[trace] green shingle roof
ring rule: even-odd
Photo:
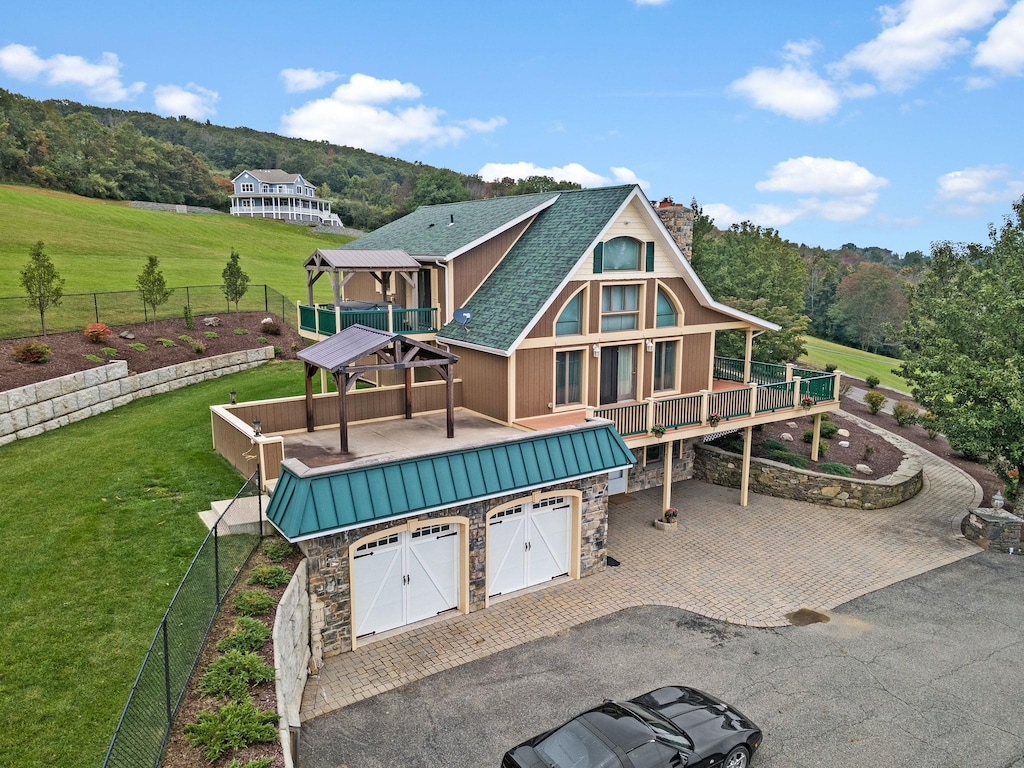
[[[559,193],[538,193],[525,195],[420,207],[408,215],[342,246],[341,250],[400,249],[415,257],[442,258],[491,233],[503,229],[506,225],[556,197]]]
[[[289,539],[296,542],[341,530],[369,525],[385,520],[603,473],[631,465],[635,459],[612,424],[605,422],[568,430],[535,434],[525,438],[444,453],[299,476],[285,462],[267,508],[267,518]]]
[[[466,327],[454,322],[440,328],[437,339],[470,343],[474,345],[509,352],[516,340],[562,283],[626,199],[636,189],[635,185],[558,192],[558,199],[539,214],[528,229],[467,303],[466,308],[472,311],[472,320]]]

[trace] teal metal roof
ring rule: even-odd
[[[439,340],[467,343],[509,353],[515,342],[570,273],[636,186],[628,185],[557,193],[558,199],[539,214],[532,224],[467,303],[466,308],[472,311],[472,321],[466,326],[453,322],[442,327],[436,335]]]
[[[606,422],[589,424],[579,428],[535,435],[485,446],[300,476],[285,463],[266,510],[267,517],[291,541],[308,539],[345,529],[371,525],[381,521],[598,474],[632,465],[635,459],[612,424]]]
[[[538,193],[526,195],[426,206],[422,206],[410,214],[342,246],[340,250],[362,250],[399,249],[419,258],[443,258],[488,235],[502,229],[510,223],[556,197],[560,193]]]

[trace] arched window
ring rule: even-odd
[[[568,302],[555,323],[555,336],[571,335],[575,335],[583,333],[582,321],[582,301],[583,293],[581,290]]]
[[[627,237],[618,237],[604,243],[603,248],[603,271],[629,270],[635,271],[640,269],[640,255],[641,251],[639,242]]]
[[[675,305],[663,289],[659,288],[657,292],[656,319],[655,327],[668,327],[678,325],[678,314]]]

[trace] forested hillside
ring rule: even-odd
[[[479,178],[329,143],[292,138],[245,128],[230,128],[192,120],[85,105],[66,100],[38,101],[0,89],[0,181],[22,182],[90,197],[198,205],[227,210],[231,191],[230,180],[244,169],[277,168],[300,174],[318,187],[320,195],[329,200],[346,225],[370,231],[422,205],[555,189],[573,189],[579,185],[543,177],[487,183]]]

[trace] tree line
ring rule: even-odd
[[[301,175],[314,185],[348,226],[371,231],[423,205],[561,189],[578,189],[580,185],[545,177],[487,182],[480,177],[379,155],[351,147],[287,137],[246,128],[230,128],[182,117],[170,118],[148,113],[85,105],[67,100],[37,101],[0,88],[0,181],[22,182],[90,197],[196,205],[228,211],[233,178],[246,169],[279,168]]]

